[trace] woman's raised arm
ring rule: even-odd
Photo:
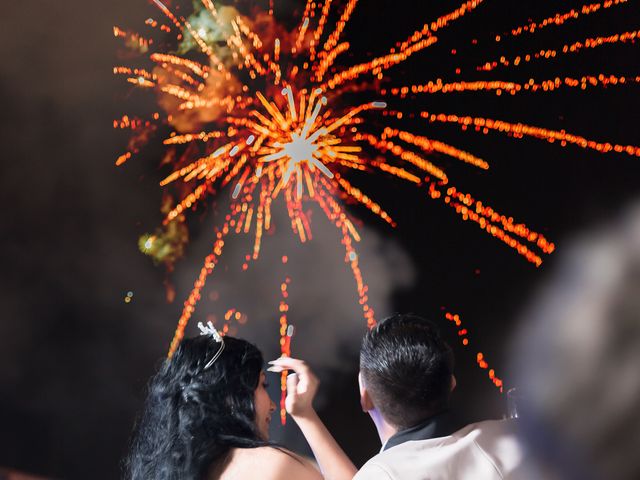
[[[286,370],[291,370],[295,373],[289,375],[287,379],[287,388],[286,407],[287,411],[298,425],[310,446],[320,467],[325,480],[351,480],[358,470],[338,444],[319,417],[313,407],[312,403],[318,388],[319,381],[304,361],[287,357],[282,357],[269,363],[273,366],[268,370],[279,372]]]

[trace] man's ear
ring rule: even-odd
[[[457,383],[455,375],[452,374],[451,377],[451,382],[450,391],[453,392],[453,391],[456,387]]]
[[[368,412],[374,409],[375,407],[371,399],[370,395],[366,386],[361,371],[358,375],[358,380],[360,396],[360,401],[363,412]]]

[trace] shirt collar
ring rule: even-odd
[[[431,417],[425,421],[415,426],[398,432],[389,438],[382,447],[381,452],[393,447],[409,441],[418,440],[423,440],[447,436],[456,431],[457,429],[448,411],[444,411]]]

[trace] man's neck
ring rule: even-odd
[[[426,440],[439,437],[444,437],[450,435],[459,429],[452,417],[446,410],[429,417],[423,421],[411,427],[400,429],[392,427],[391,431],[394,432],[389,436],[385,435],[386,439],[383,442],[383,451],[392,448],[408,441],[422,440]],[[382,440],[383,435],[380,431],[384,433],[389,433],[389,428],[379,428],[379,433]]]
[[[368,412],[371,417],[376,428],[382,445],[384,445],[388,440],[391,437],[397,433],[398,429],[394,426],[388,423],[383,417],[377,409],[375,409]]]

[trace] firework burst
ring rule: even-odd
[[[168,150],[164,162],[174,169],[160,184],[164,186],[174,185],[181,198],[165,216],[164,226],[184,219],[182,214],[229,185],[233,198],[222,225],[216,230],[214,244],[185,303],[170,350],[171,355],[179,343],[208,276],[214,271],[229,234],[253,234],[253,249],[246,262],[259,258],[262,235],[272,229],[271,212],[275,199],[283,199],[294,234],[304,243],[312,237],[310,220],[302,205],[311,201],[320,208],[340,232],[347,262],[353,273],[364,318],[371,327],[375,322],[354,245],[360,238],[341,201],[359,202],[392,227],[396,223],[381,206],[346,178],[354,171],[382,174],[412,183],[426,191],[429,197],[444,203],[538,267],[555,246],[545,237],[452,185],[445,170],[434,162],[438,155],[446,155],[474,168],[489,169],[489,162],[453,145],[398,127],[404,112],[388,108],[385,99],[399,100],[410,95],[445,94],[464,91],[501,93],[544,92],[560,88],[593,88],[635,83],[639,78],[599,74],[577,78],[568,77],[519,83],[495,80],[445,83],[438,78],[421,85],[394,86],[394,79],[384,72],[439,42],[438,32],[482,5],[483,0],[470,0],[420,28],[382,54],[348,67],[340,62],[351,45],[341,38],[358,2],[350,0],[337,5],[331,0],[307,1],[296,28],[287,31],[276,19],[273,2],[246,17],[233,7],[202,0],[186,19],[178,6],[153,0],[163,19],[146,21],[149,38],[114,26],[114,35],[123,39],[128,47],[146,58],[146,66],[116,66],[113,73],[125,76],[136,88],[154,90],[163,113],[155,112],[148,120],[125,116],[113,126],[133,130],[128,150],[115,161],[119,166],[132,158],[161,126],[173,130],[163,141]],[[639,147],[592,140],[573,133],[491,119],[422,111],[418,125],[437,122],[505,133],[517,139],[526,136],[599,151],[640,156]],[[511,59],[489,60],[476,68],[487,72],[560,55],[574,54],[609,43],[633,43],[636,31],[593,38]],[[502,40],[556,25],[624,4],[626,0],[600,2],[511,29]],[[328,21],[334,9],[337,22]],[[356,105],[345,99],[362,98]],[[151,249],[154,236],[144,242]]]

